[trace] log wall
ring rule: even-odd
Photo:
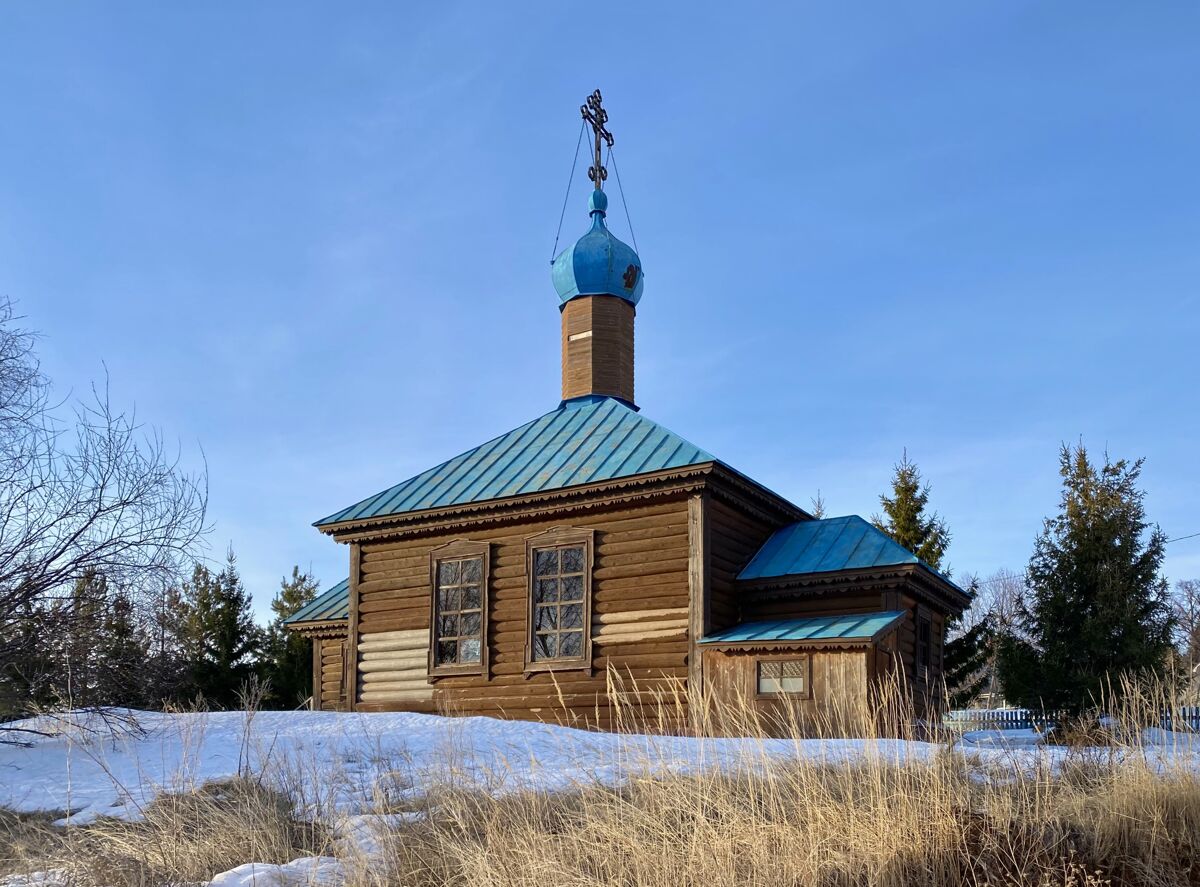
[[[347,687],[346,662],[344,655],[346,640],[341,637],[313,637],[312,645],[314,663],[313,670],[313,692],[314,708],[321,710],[344,710],[347,706]]]
[[[639,689],[626,700],[633,709],[652,706],[658,693],[685,693],[688,655],[688,514],[686,497],[606,511],[545,518],[463,532],[448,532],[359,543],[357,593],[352,622],[357,646],[357,710],[406,710],[515,717],[611,726],[615,717],[606,695],[609,668]],[[524,662],[528,608],[525,538],[562,525],[594,529],[592,669],[526,673]],[[484,675],[427,677],[430,618],[429,552],[457,538],[490,543],[488,659]]]
[[[706,517],[708,525],[709,579],[708,627],[710,631],[721,630],[748,618],[742,615],[738,593],[735,582],[737,576],[779,525],[744,513],[720,500],[709,499],[706,504]]]

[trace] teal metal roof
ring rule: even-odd
[[[555,410],[403,482],[315,522],[317,527],[353,520],[393,515],[529,494],[716,461],[714,457],[616,399],[605,397],[570,400]]]
[[[349,619],[349,578],[338,583],[283,621],[285,624]]]
[[[915,555],[858,515],[797,522],[779,529],[772,535],[737,577],[742,580],[770,578],[793,575],[906,564],[923,564]]]
[[[785,641],[796,642],[818,642],[831,641],[840,642],[871,641],[905,616],[905,611],[886,611],[874,613],[809,617],[796,619],[742,623],[704,638],[702,644],[729,644]]]

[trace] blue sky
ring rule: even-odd
[[[42,334],[43,363],[63,392],[82,391],[108,367],[114,399],[180,443],[186,463],[209,465],[214,557],[232,542],[260,608],[294,562],[313,569],[326,585],[346,575],[346,552],[309,527],[312,521],[546,411],[558,404],[559,319],[548,266],[586,93],[602,88],[647,282],[638,315],[638,400],[645,413],[802,505],[820,491],[832,513],[872,513],[905,446],[933,485],[933,502],[955,534],[948,560],[957,574],[1025,565],[1041,521],[1057,505],[1057,447],[1075,439],[1116,456],[1144,456],[1148,512],[1173,537],[1199,532],[1200,122],[1200,7],[1193,3],[638,4],[96,3],[6,4],[0,12],[0,288]],[[1170,578],[1200,577],[1200,537],[1169,546]],[[567,207],[564,239],[587,229],[584,164]],[[617,206],[609,219],[619,235],[627,225]]]

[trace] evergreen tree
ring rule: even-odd
[[[1059,513],[1045,521],[1027,572],[1028,594],[1018,613],[1018,630],[1003,638],[999,658],[1000,676],[1007,697],[1025,706],[1064,710],[1071,718],[1099,701],[1110,686],[1117,691],[1119,676],[1161,672],[1166,667],[1173,627],[1166,582],[1159,572],[1164,555],[1165,533],[1146,522],[1142,492],[1137,485],[1143,461],[1108,460],[1097,469],[1082,444],[1076,447],[1064,446],[1059,457],[1063,488]]]
[[[816,497],[810,500],[811,504],[809,511],[813,518],[820,520],[825,518],[827,514],[827,509],[826,504],[819,490],[818,489]]]
[[[942,560],[952,537],[943,519],[936,513],[927,513],[931,488],[923,479],[917,464],[910,460],[905,450],[894,470],[891,496],[880,495],[883,514],[872,517],[873,524],[933,568],[949,574],[949,570],[942,567]],[[986,619],[962,631],[961,617],[951,617],[947,623],[947,638],[943,647],[943,679],[947,688],[949,704],[954,708],[966,705],[981,692],[986,682],[984,668],[987,662],[990,627]],[[976,591],[973,583],[968,592],[973,598]]]
[[[916,464],[909,460],[905,449],[900,463],[895,466],[892,484],[893,496],[881,495],[880,500],[884,515],[873,515],[872,523],[931,567],[940,570],[942,559],[951,537],[946,525],[936,513],[926,514],[931,486],[922,483],[922,476]]]
[[[108,583],[104,576],[94,571],[88,571],[76,581],[67,600],[57,607],[49,622],[61,628],[57,650],[57,665],[54,677],[54,692],[60,702],[76,707],[99,705],[97,649],[99,645],[108,593]]]
[[[320,586],[311,574],[302,572],[294,565],[291,578],[282,580],[280,589],[270,604],[275,617],[267,630],[264,648],[264,676],[269,680],[269,702],[287,709],[296,707],[312,693],[312,665],[310,640],[286,629],[283,621],[316,598]]]
[[[47,638],[46,606],[40,602],[23,601],[10,623],[10,637],[5,647],[12,652],[0,659],[0,721],[25,714],[33,707],[53,704],[56,700],[55,692],[58,664]]]
[[[237,570],[235,554],[229,549],[225,566],[216,574],[201,564],[196,564],[190,582],[185,583],[183,591],[185,617],[184,652],[190,667],[189,690],[203,698],[207,704],[219,708],[231,708],[237,705],[239,692],[255,673],[255,656],[260,646],[260,633],[252,618],[250,596],[245,590]]]
[[[189,610],[182,589],[173,585],[162,587],[148,613],[148,652],[144,683],[144,695],[148,704],[155,707],[170,702],[185,704],[196,691],[190,682],[192,661],[187,656],[200,653],[190,642],[188,634]]]
[[[988,686],[990,679],[991,644],[994,634],[990,618],[986,616],[945,644],[943,656],[944,664],[944,679],[948,694],[948,702],[951,708],[962,708],[970,705]]]
[[[145,669],[149,648],[148,639],[136,613],[133,600],[128,593],[119,590],[109,595],[96,652],[96,704],[131,707],[142,707],[148,700]]]

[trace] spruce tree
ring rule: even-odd
[[[873,516],[872,523],[935,570],[942,569],[942,561],[951,538],[948,528],[938,513],[927,513],[931,488],[923,479],[917,464],[910,460],[905,450],[894,470],[891,496],[881,495],[880,499],[883,515]],[[943,677],[949,696],[949,704],[953,707],[965,706],[981,691],[986,681],[983,670],[987,660],[987,646],[991,632],[986,619],[947,640],[943,646]],[[947,624],[947,634],[958,628],[959,618],[951,618]]]
[[[892,496],[880,495],[880,501],[884,514],[871,517],[873,524],[934,569],[940,569],[943,556],[950,541],[950,534],[944,522],[936,513],[926,514],[931,486],[922,483],[922,476],[916,464],[909,459],[905,449],[900,463],[895,466],[892,484]]]
[[[99,641],[96,650],[96,694],[98,704],[131,707],[142,707],[149,701],[145,670],[149,649],[149,643],[144,627],[140,622],[130,595],[121,589],[108,595]]]
[[[273,704],[288,709],[296,707],[312,693],[312,665],[310,640],[286,629],[283,621],[316,598],[319,588],[318,581],[308,573],[301,573],[298,566],[294,566],[290,580],[284,577],[279,591],[271,602],[274,618],[267,630],[264,648],[264,675],[269,681],[269,701]]]
[[[184,652],[190,666],[190,690],[212,707],[231,708],[237,705],[239,692],[255,674],[255,657],[260,645],[260,633],[252,618],[250,596],[245,590],[237,570],[235,554],[229,549],[225,566],[216,574],[202,564],[196,564],[190,581],[184,585],[183,595],[186,614]]]
[[[998,663],[1006,697],[1027,707],[1061,711],[1074,718],[1100,701],[1109,690],[1118,691],[1120,676],[1164,672],[1170,651],[1173,626],[1166,582],[1159,572],[1164,556],[1165,534],[1146,520],[1142,491],[1137,487],[1143,461],[1109,460],[1096,467],[1083,445],[1063,447],[1059,456],[1063,487],[1058,514],[1045,520],[1027,571],[1028,594],[1017,617],[1017,629],[1003,637]]]
[[[986,616],[953,639],[946,642],[943,653],[944,679],[948,695],[948,703],[951,708],[962,708],[971,704],[987,687],[990,677],[988,666],[991,658],[991,648],[994,635],[990,617]]]
[[[172,583],[159,589],[152,604],[147,607],[147,629],[148,653],[144,672],[143,689],[147,704],[156,707],[170,703],[184,705],[194,696],[195,688],[190,685],[193,646],[189,641],[189,608],[182,589]]]
[[[102,704],[98,691],[98,663],[97,652],[103,627],[103,621],[109,590],[106,578],[98,572],[89,570],[76,581],[67,600],[59,604],[51,620],[61,627],[57,646],[57,674],[54,680],[56,694],[60,703],[80,707]]]

